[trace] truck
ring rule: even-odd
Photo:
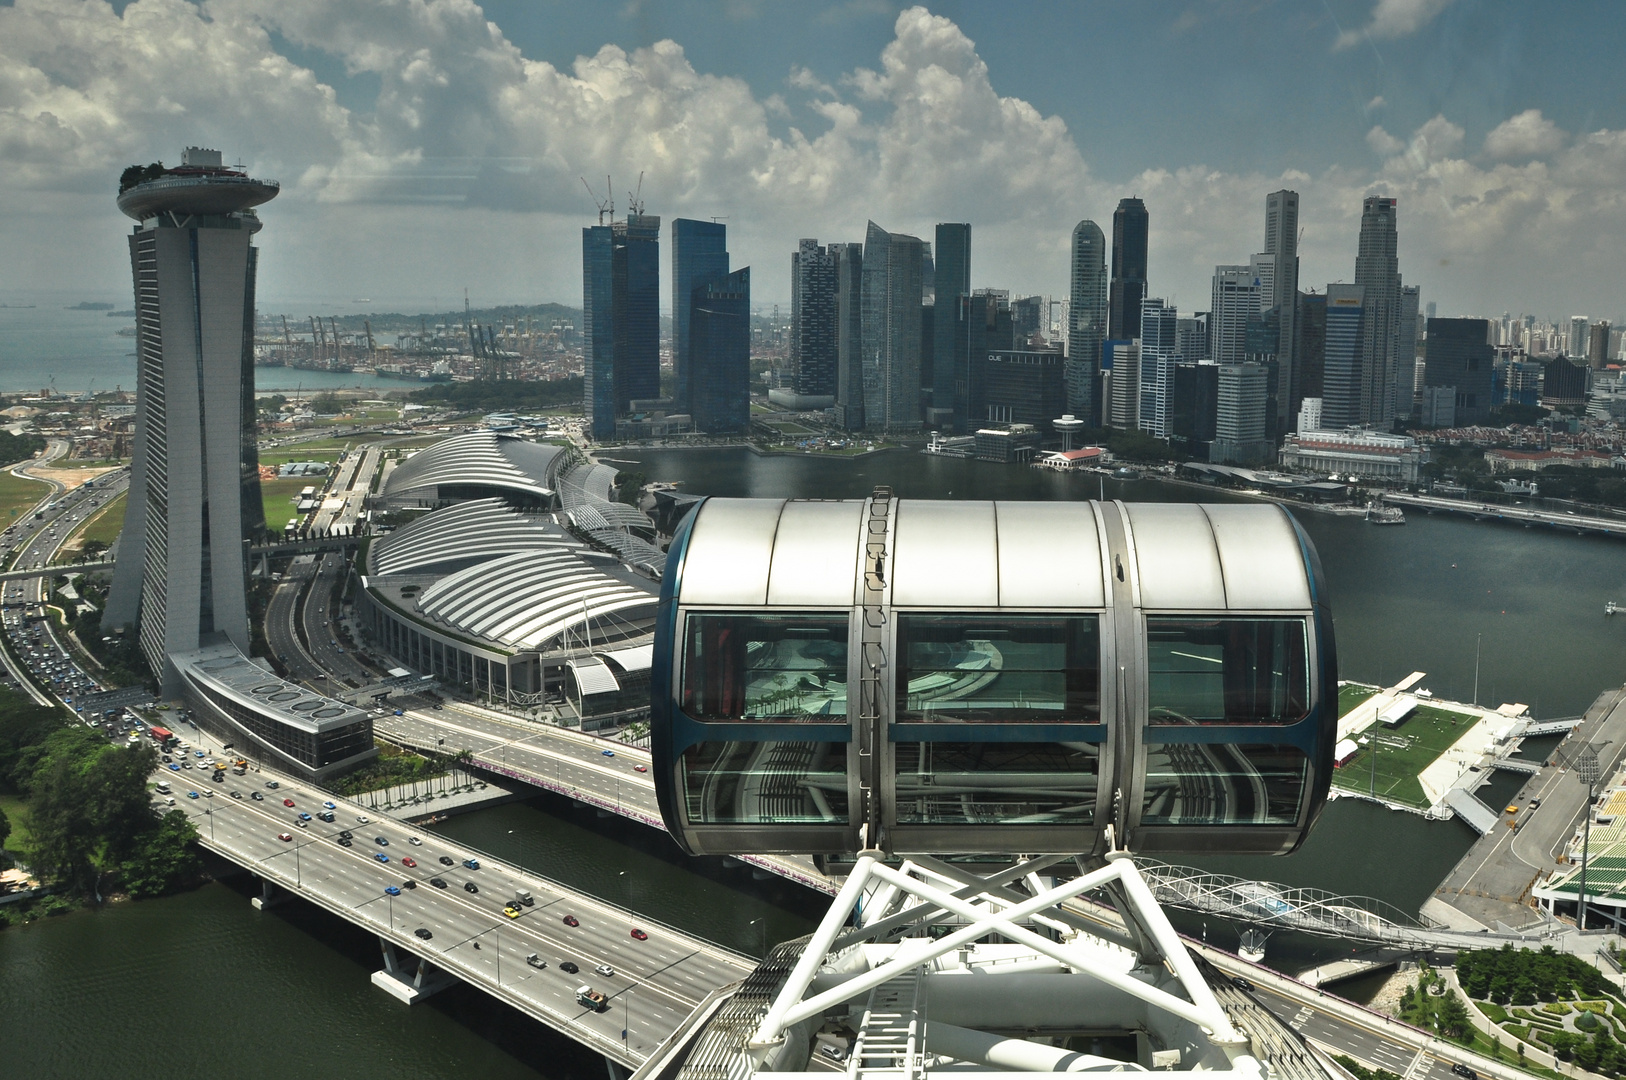
[[[155,785],[156,789],[160,794],[167,795],[171,793],[171,786],[169,780],[160,780]]]
[[[527,907],[534,906],[534,898],[531,892],[525,889],[518,889],[515,893],[515,906],[522,906]]]
[[[596,1012],[605,1012],[609,1006],[607,996],[601,992],[595,991],[590,986],[584,985],[576,989],[576,1001],[582,1006]]]

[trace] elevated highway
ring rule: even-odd
[[[386,963],[373,979],[404,1001],[423,996],[453,978],[468,982],[621,1065],[634,1069],[672,1035],[711,994],[744,978],[757,963],[748,957],[578,892],[532,871],[514,866],[290,779],[259,771],[214,782],[196,770],[175,772],[165,769],[160,774],[176,788],[176,805],[192,818],[205,848],[252,872],[265,883],[262,907],[296,895],[378,936]],[[584,984],[609,996],[610,1008],[598,1013],[576,1003],[575,991]],[[334,802],[335,822],[296,823],[298,813],[320,813],[324,801]],[[511,920],[502,911],[522,888],[535,900]],[[353,847],[337,843],[345,828],[354,834]],[[190,789],[213,792],[212,797],[187,798]],[[563,962],[576,964],[578,974],[560,970]],[[601,964],[614,968],[609,976],[594,971]],[[464,869],[463,861],[473,858],[480,868]],[[632,937],[635,928],[647,933],[647,941]],[[546,966],[526,962],[532,953]]]

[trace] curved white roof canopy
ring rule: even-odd
[[[523,551],[542,550],[580,550],[583,546],[557,527],[513,510],[501,498],[489,498],[458,504],[424,516],[402,528],[375,540],[369,549],[369,573],[380,575],[413,573],[450,563],[482,560]]]
[[[451,436],[424,448],[393,469],[380,493],[388,498],[437,498],[439,487],[486,487],[499,489],[543,501],[550,501],[555,492],[548,484],[549,470],[564,448],[549,444],[536,443],[491,431],[475,431]]]

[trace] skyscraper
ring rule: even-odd
[[[864,245],[862,275],[862,335],[865,427],[870,430],[919,430],[921,422],[920,384],[923,242],[914,236],[890,233],[869,221]]]
[[[1177,309],[1160,298],[1148,298],[1142,301],[1141,325],[1138,427],[1157,438],[1168,439],[1172,434],[1172,399],[1176,365],[1179,359],[1177,327],[1179,319]]]
[[[1096,400],[1102,344],[1107,336],[1109,283],[1104,233],[1092,220],[1081,220],[1072,231],[1070,295],[1067,334],[1067,410],[1090,423],[1099,423],[1099,404]]]
[[[725,277],[730,272],[726,238],[726,227],[723,223],[678,218],[671,225],[672,261],[672,371],[674,376],[676,405],[680,412],[690,408],[688,362],[690,342],[688,323],[690,298],[698,285]]]
[[[223,167],[220,151],[189,147],[178,170],[159,176],[127,174],[118,200],[120,209],[138,222],[128,240],[135,292],[138,367],[135,435],[125,525],[105,619],[107,627],[139,625],[139,644],[166,697],[179,695],[183,683],[172,657],[224,640],[246,656],[251,648],[244,541],[264,539],[265,527],[257,460],[252,351],[257,250],[250,241],[262,225],[252,208],[277,196],[278,186]]]
[[[694,429],[705,434],[739,433],[749,427],[750,331],[750,268],[744,268],[696,286],[689,299],[689,397]]]
[[[1213,276],[1209,320],[1209,360],[1218,363],[1240,363],[1245,359],[1246,329],[1249,318],[1257,315],[1260,309],[1258,279],[1253,265],[1218,265]]]
[[[1215,435],[1209,458],[1216,463],[1258,464],[1269,460],[1271,442],[1267,436],[1268,373],[1264,365],[1252,363],[1220,364],[1218,376]]]
[[[969,383],[964,342],[955,337],[961,297],[970,296],[971,227],[970,223],[938,223],[935,232],[934,301],[931,311],[932,353],[930,357],[931,413],[928,418],[933,426],[952,426],[962,434],[968,433],[967,396]]]
[[[1453,399],[1452,424],[1464,426],[1485,423],[1489,418],[1492,392],[1494,349],[1487,341],[1488,323],[1483,319],[1436,319],[1428,321],[1426,347],[1425,388],[1449,390]]]
[[[833,397],[836,391],[837,331],[836,314],[837,261],[836,244],[823,248],[816,239],[802,239],[792,256],[791,286],[792,290],[789,353],[795,391],[799,396]]]
[[[1586,357],[1589,337],[1590,318],[1581,314],[1570,317],[1566,345],[1564,351],[1568,357],[1579,359]]]
[[[583,228],[584,308],[584,408],[589,420],[591,437],[599,439],[614,437],[616,418],[629,412],[631,401],[659,397],[659,216],[638,214],[619,222]]]
[[[1319,419],[1324,386],[1324,359],[1327,305],[1326,295],[1316,293],[1301,293],[1298,297],[1294,352],[1297,362],[1297,371],[1291,390],[1293,397],[1291,408],[1295,418],[1299,415],[1304,401],[1308,398],[1317,399],[1316,414]]]
[[[1125,198],[1120,200],[1114,215],[1108,331],[1108,337],[1115,340],[1139,338],[1140,303],[1146,294],[1149,223],[1148,214],[1144,203],[1139,198]]]
[[[1609,320],[1600,320],[1590,324],[1587,350],[1585,355],[1590,366],[1595,370],[1601,370],[1609,363],[1609,347],[1612,325]]]
[[[1134,431],[1139,425],[1140,385],[1140,347],[1138,341],[1124,341],[1110,340],[1103,343],[1103,383],[1102,426]]]
[[[1335,430],[1363,424],[1363,365],[1366,354],[1364,335],[1369,323],[1364,310],[1364,289],[1361,285],[1331,284],[1326,291],[1323,348],[1323,384],[1321,420],[1323,430]]]
[[[1399,413],[1400,385],[1410,386],[1411,357],[1406,358],[1404,379],[1400,371],[1398,326],[1401,283],[1397,250],[1397,199],[1371,195],[1364,200],[1354,283],[1364,289],[1362,354],[1359,374],[1359,417],[1354,422],[1387,431]]]
[[[1276,309],[1280,340],[1277,357],[1278,373],[1276,430],[1285,433],[1292,425],[1298,398],[1302,397],[1297,390],[1300,363],[1297,354],[1297,327],[1299,197],[1297,192],[1284,189],[1267,195],[1264,251],[1272,261],[1271,288],[1269,297],[1261,297],[1261,309]]]
[[[864,398],[862,292],[863,247],[856,243],[841,243],[830,246],[836,255],[837,288],[836,293],[836,330],[837,364],[836,419],[838,426],[847,431],[859,431],[865,427]]]
[[[1424,324],[1420,316],[1420,287],[1402,285],[1399,296],[1399,306],[1396,327],[1397,351],[1397,394],[1396,413],[1402,417],[1409,415],[1415,405],[1418,350]]]

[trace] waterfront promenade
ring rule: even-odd
[[[1530,888],[1540,874],[1560,868],[1557,860],[1586,813],[1586,787],[1574,771],[1555,763],[1544,766],[1521,787],[1518,800],[1539,800],[1539,805],[1520,814],[1513,829],[1500,824],[1472,846],[1439,886],[1423,913],[1463,929],[1528,930],[1547,920],[1539,911],[1527,904]],[[1568,741],[1576,749],[1587,742],[1598,748],[1603,776],[1610,776],[1626,755],[1626,688],[1614,687],[1600,694]],[[1434,902],[1450,907],[1451,912],[1440,912]]]

